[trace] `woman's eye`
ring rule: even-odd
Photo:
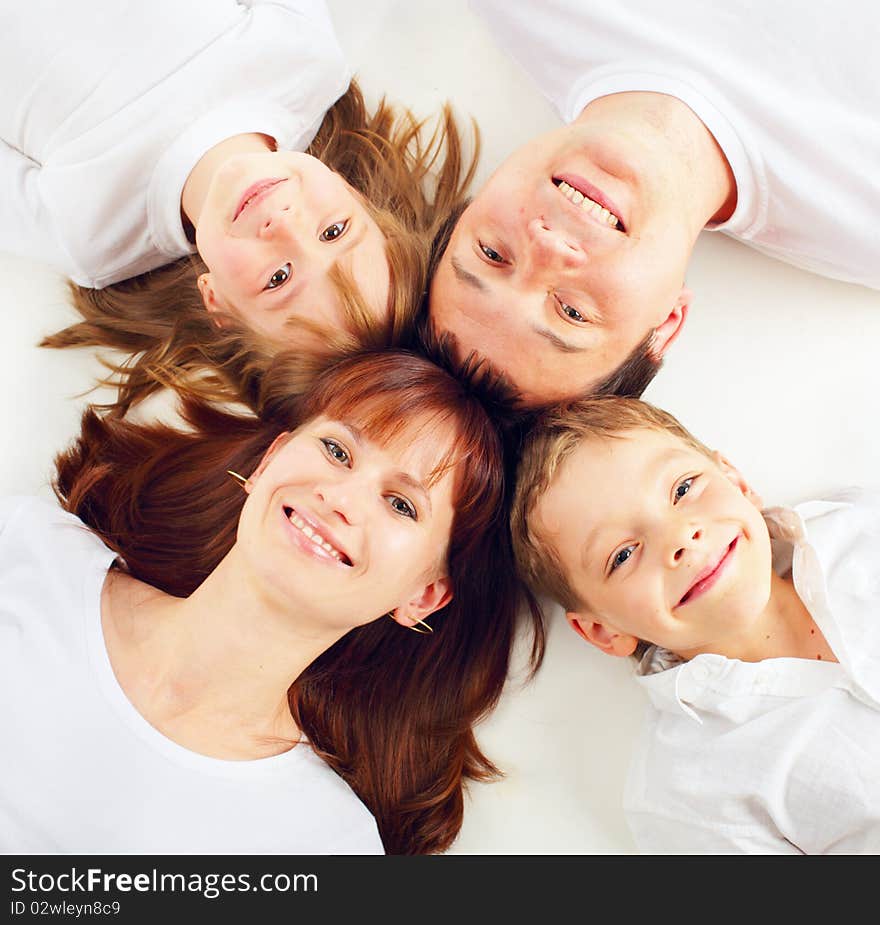
[[[292,267],[290,263],[287,263],[275,271],[264,288],[267,290],[275,289],[285,284],[292,274]]]
[[[418,519],[416,510],[410,502],[401,496],[392,495],[388,498],[390,506],[395,513],[408,517],[414,520]]]
[[[348,226],[348,221],[335,222],[324,229],[319,236],[320,240],[327,242],[332,241],[340,237],[346,230]]]
[[[627,561],[633,554],[635,550],[636,546],[627,546],[619,550],[614,556],[611,563],[610,572],[613,572]]]
[[[350,456],[347,450],[339,443],[334,440],[327,438],[322,438],[321,441],[324,446],[327,453],[332,459],[339,463],[347,466],[350,465]]]
[[[479,245],[480,249],[488,260],[494,263],[505,263],[504,258],[496,251],[492,248],[480,242]]]
[[[683,480],[676,486],[674,493],[674,503],[676,503],[687,494],[696,478],[696,477],[690,477]]]
[[[581,314],[575,307],[568,304],[557,297],[555,297],[561,312],[573,321],[580,323],[586,323],[588,319]]]

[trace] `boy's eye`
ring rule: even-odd
[[[275,289],[285,284],[292,274],[292,267],[290,263],[287,263],[275,271],[264,288],[264,290],[268,290]]]
[[[388,497],[389,504],[394,512],[403,516],[408,517],[414,520],[418,519],[415,507],[406,499],[397,495],[392,495]]]
[[[497,251],[481,242],[479,242],[480,249],[484,255],[490,262],[497,263],[505,263],[504,259]]]
[[[614,556],[611,563],[610,572],[613,572],[627,561],[633,554],[636,547],[633,545],[621,548]]]
[[[697,477],[696,476],[690,477],[683,480],[676,486],[674,493],[674,499],[673,503],[676,503],[687,494]]]
[[[319,236],[320,240],[327,242],[335,240],[342,236],[348,228],[348,220],[333,223],[323,230]]]
[[[321,442],[324,446],[327,453],[334,461],[346,466],[350,466],[351,458],[346,448],[336,441],[329,438],[321,438]]]

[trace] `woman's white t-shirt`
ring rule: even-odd
[[[0,196],[0,249],[51,263],[81,285],[100,288],[161,266],[194,251],[181,222],[180,196],[189,173],[207,149],[236,134],[254,132],[270,135],[284,150],[306,150],[328,109],[347,89],[351,76],[323,0],[152,0],[132,3],[103,0],[29,0],[0,9]]]
[[[195,754],[163,736],[138,713],[117,683],[104,643],[100,606],[102,586],[115,555],[78,518],[39,498],[0,499],[0,737],[4,755],[0,767],[0,849],[3,853],[152,854],[383,854],[375,820],[344,781],[304,743],[274,757],[249,761],[226,761]]]

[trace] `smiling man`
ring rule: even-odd
[[[775,257],[831,277],[880,288],[880,268],[875,241],[880,212],[880,121],[880,87],[868,49],[880,42],[878,20],[859,0],[845,0],[832,22],[790,0],[758,5],[744,0],[724,7],[684,0],[658,4],[636,0],[621,6],[570,0],[509,4],[496,0],[472,0],[496,40],[528,70],[568,124],[523,145],[498,168],[448,233],[437,238],[439,259],[430,290],[430,319],[434,334],[451,333],[461,354],[476,351],[507,374],[531,406],[597,391],[641,394],[686,320],[692,294],[685,284],[688,261],[701,231],[720,230]]]

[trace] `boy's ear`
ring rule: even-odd
[[[410,627],[415,626],[436,611],[440,609],[450,602],[453,596],[451,579],[445,576],[436,579],[392,611],[393,618],[401,625]]]
[[[693,296],[693,292],[686,287],[682,287],[671,310],[667,316],[654,330],[650,346],[650,351],[653,357],[658,360],[663,358],[668,349],[680,333],[684,325]]]
[[[607,654],[621,657],[632,655],[638,646],[639,640],[634,636],[616,631],[613,627],[602,622],[587,614],[568,611],[566,615],[566,619],[573,630],[585,640]]]
[[[763,503],[761,497],[754,491],[741,474],[726,457],[716,450],[712,453],[712,458],[729,480],[742,492],[744,496],[754,504],[759,510],[763,509]]]
[[[212,322],[216,328],[221,329],[228,327],[227,312],[213,286],[211,272],[205,272],[200,275],[197,282],[200,294],[205,308],[211,317]]]
[[[254,485],[259,478],[273,456],[290,438],[293,435],[287,431],[280,434],[272,443],[265,452],[258,465],[248,478],[244,486],[245,491],[249,494],[252,490]]]

